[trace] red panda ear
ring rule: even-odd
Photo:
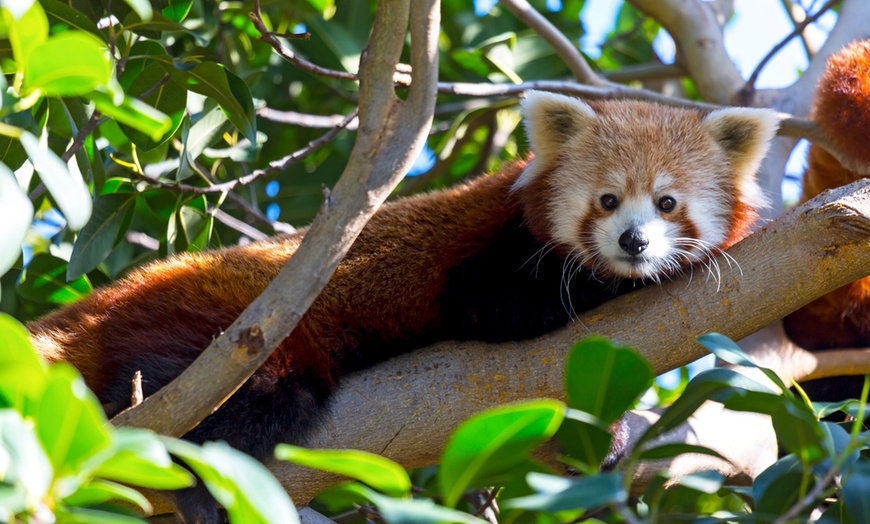
[[[775,112],[768,109],[746,108],[726,108],[712,112],[704,118],[703,124],[712,137],[719,145],[730,160],[732,171],[744,201],[751,204],[763,204],[764,200],[756,179],[756,174],[763,159],[766,154],[779,126],[779,120]]]
[[[555,160],[564,149],[569,139],[591,123],[597,115],[591,107],[577,98],[540,91],[530,90],[525,93],[525,98],[520,102],[524,119],[524,127],[536,159],[527,167],[517,185],[524,185],[534,178],[535,174]]]
[[[746,108],[726,108],[714,111],[704,118],[703,123],[710,134],[731,160],[732,166],[737,170],[755,172],[768,149],[771,141],[779,127],[779,120],[774,111],[766,109]]]

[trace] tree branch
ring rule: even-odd
[[[495,345],[476,342],[445,342],[393,359],[375,368],[346,378],[334,397],[329,417],[305,444],[311,447],[360,449],[380,453],[411,468],[434,463],[453,428],[475,412],[500,404],[535,397],[562,398],[562,362],[572,344],[589,333],[603,334],[636,348],[649,360],[657,374],[703,357],[705,350],[693,340],[701,334],[718,330],[737,341],[827,292],[870,273],[870,180],[863,180],[838,190],[826,193],[769,224],[728,251],[742,266],[723,273],[721,285],[713,280],[689,276],[627,295],[585,314],[565,328],[535,340]],[[335,481],[337,477],[273,460],[266,462],[297,502],[303,502]],[[720,267],[728,267],[726,258],[719,256]]]
[[[551,46],[567,65],[578,82],[596,86],[603,86],[607,83],[593,71],[583,56],[569,39],[525,0],[498,0],[502,5],[510,11],[520,20],[531,28]]]
[[[194,427],[235,391],[268,357],[276,346],[288,336],[325,285],[363,226],[412,164],[424,143],[434,110],[440,8],[438,0],[407,0],[383,3],[378,10],[370,39],[361,57],[360,112],[360,130],[348,166],[318,214],[298,250],[268,287],[221,336],[217,338],[185,372],[137,407],[123,412],[112,420],[113,424],[149,428],[162,434],[180,436]],[[406,31],[410,18],[411,62],[417,75],[404,102],[394,94],[392,78],[403,48]]]
[[[763,58],[757,65],[748,79],[743,89],[749,91],[754,90],[755,82],[766,64],[795,37],[802,34],[805,28],[814,22],[837,4],[843,0],[828,0],[817,12],[795,25],[795,29],[773,47]]]
[[[628,0],[634,7],[655,19],[668,31],[676,43],[678,51],[678,61],[683,64],[695,83],[701,96],[705,100],[722,104],[730,104],[744,84],[742,77],[725,50],[722,37],[722,27],[719,23],[716,10],[705,2],[690,0]]]

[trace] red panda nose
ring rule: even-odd
[[[636,228],[632,228],[625,231],[619,238],[618,242],[621,249],[630,255],[634,256],[638,255],[648,247],[649,241],[642,231]]]

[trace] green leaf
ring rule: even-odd
[[[213,214],[208,211],[208,205],[206,197],[202,196],[193,200],[187,205],[181,206],[178,213],[178,221],[181,227],[181,235],[176,241],[179,251],[199,252],[208,248],[214,222]]]
[[[45,253],[39,253],[33,257],[22,273],[17,289],[18,295],[38,303],[65,304],[74,302],[86,296],[92,291],[92,287],[87,277],[83,276],[67,283],[65,277],[67,266],[66,261]]]
[[[279,444],[275,450],[276,458],[305,466],[346,476],[359,480],[388,495],[396,497],[401,497],[409,495],[411,487],[411,483],[407,473],[400,465],[383,457],[362,451],[346,450],[311,450],[285,444]]]
[[[504,406],[486,411],[467,420],[454,433],[443,452],[438,480],[447,507],[454,507],[463,492],[467,489],[489,483],[525,460],[529,452],[554,434],[564,418],[565,406],[558,401],[547,399]]]
[[[702,471],[696,473],[684,475],[674,479],[676,485],[679,485],[689,489],[703,493],[712,494],[717,493],[722,486],[725,480],[723,475],[716,471]],[[693,446],[702,450],[706,448],[698,446]],[[711,453],[715,456],[719,455]]]
[[[122,130],[140,150],[149,151],[155,148],[173,136],[181,124],[187,101],[187,91],[176,83],[163,81],[167,74],[162,65],[155,61],[147,58],[149,55],[166,56],[166,52],[158,42],[146,40],[133,45],[130,56],[136,58],[129,61],[126,69],[119,79],[129,97],[139,99],[170,118],[171,124],[166,133],[156,140],[130,126],[122,125]],[[147,97],[141,98],[142,94],[151,91]]]
[[[49,29],[48,19],[41,5],[37,2],[33,2],[30,7],[20,18],[16,20],[10,10],[4,6],[2,10],[3,23],[9,28],[8,37],[19,71],[26,71],[30,68],[28,64],[29,56],[33,49],[40,46],[48,39]]]
[[[252,143],[256,143],[256,122],[253,112],[253,103],[246,85],[239,79],[227,71],[222,65],[212,62],[203,62],[190,69],[180,69],[167,59],[160,59],[165,69],[172,77],[175,82],[189,90],[211,98],[218,104],[227,115],[229,119]],[[241,101],[235,97],[240,95]]]
[[[139,518],[130,516],[120,512],[111,511],[99,509],[70,507],[61,507],[56,511],[59,522],[66,524],[148,524],[144,520]]]
[[[27,507],[34,507],[44,499],[52,483],[52,467],[37,437],[31,422],[23,420],[20,414],[12,410],[2,409],[0,413],[0,462],[2,466],[3,484],[14,486],[24,493],[22,497],[16,497],[20,503]]]
[[[184,20],[188,14],[194,1],[192,0],[168,0],[165,4],[161,11],[163,15],[167,17],[167,18],[176,22],[180,22]]]
[[[800,476],[801,467],[800,463],[795,455],[789,454],[779,460],[759,474],[752,486],[752,496],[757,501],[763,497],[773,481],[782,476],[791,473],[795,473]]]
[[[802,476],[800,464],[794,455],[788,455],[767,469],[759,475],[753,485],[753,495],[755,502],[755,513],[762,515],[775,516],[781,515],[795,504],[800,496],[800,488],[802,484]]]
[[[208,146],[212,144],[225,132],[230,128],[226,114],[222,112],[219,108],[215,107],[200,117],[191,127],[184,147],[192,159],[198,158]]]
[[[655,376],[649,364],[632,349],[614,344],[606,338],[594,336],[581,341],[570,351],[565,367],[566,393],[570,407],[592,414],[608,424],[613,422],[623,415],[650,386]]]
[[[782,403],[778,409],[771,414],[773,425],[779,445],[798,456],[805,463],[810,463],[821,459],[827,456],[824,443],[825,436],[819,423],[810,409],[802,404],[794,401]]]
[[[129,96],[125,96],[120,103],[116,104],[113,97],[102,91],[96,90],[89,93],[87,97],[93,101],[97,109],[104,114],[147,135],[154,141],[159,141],[172,128],[173,122],[168,116],[147,104]]]
[[[717,452],[705,446],[677,443],[666,444],[643,450],[638,458],[641,460],[656,460],[672,458],[681,455],[690,453],[707,455],[727,460]]]
[[[431,499],[397,499],[384,496],[360,484],[347,484],[341,487],[341,491],[347,492],[367,500],[377,507],[380,516],[387,524],[436,524],[449,523],[472,524],[486,524],[487,521],[480,519],[466,513],[437,505]]]
[[[47,41],[33,48],[28,57],[28,65],[23,76],[27,92],[37,89],[42,90],[46,96],[78,96],[85,95],[99,86],[108,84],[113,72],[113,61],[108,57],[105,45],[101,40],[89,33],[74,31],[68,31],[50,37]]]
[[[741,389],[758,392],[772,394],[770,389],[747,377],[734,371],[722,368],[714,368],[700,373],[690,381],[682,395],[669,407],[663,412],[661,416],[644,434],[635,445],[635,449],[640,449],[642,444],[678,426],[687,420],[696,410],[699,406],[708,400],[724,402]]]
[[[162,438],[150,431],[131,428],[118,428],[115,433],[114,452],[95,469],[94,476],[143,487],[166,490],[185,488],[194,484],[194,477],[185,469],[172,461]]]
[[[175,180],[181,181],[193,175],[198,169],[194,162],[208,146],[220,138],[231,126],[227,119],[227,115],[218,107],[212,107],[191,126],[189,120],[185,120],[182,130],[182,137],[183,147]]]
[[[154,15],[153,10],[151,4],[148,0],[124,0],[133,10],[138,16],[142,20],[146,21],[151,20]]]
[[[154,13],[150,20],[144,20],[135,13],[131,13],[123,19],[123,30],[132,32],[139,36],[152,39],[138,42],[140,43],[158,43],[163,32],[182,32],[194,38],[198,44],[204,47],[209,45],[209,40],[204,37],[200,32],[193,31],[169,17],[165,16],[160,13]]]
[[[28,157],[26,152],[20,142],[15,138],[4,135],[0,135],[0,163],[4,164],[9,170],[14,171],[20,167]]]
[[[824,446],[828,457],[824,460],[814,466],[814,471],[821,476],[833,466],[834,460],[842,459],[841,469],[846,469],[859,460],[860,456],[859,450],[850,448],[851,438],[848,432],[840,424],[829,422],[820,422],[819,426],[824,435]],[[848,456],[842,457],[848,452]]]
[[[28,332],[18,321],[6,314],[0,313],[0,371],[0,392],[8,399],[22,397],[33,398],[42,392],[46,379],[46,365],[33,349],[30,342]]]
[[[590,473],[598,470],[600,466],[607,456],[611,448],[612,436],[608,427],[605,423],[593,415],[574,409],[568,409],[564,420],[557,433],[558,440],[564,453],[572,460],[571,464],[583,472]]]
[[[845,509],[855,523],[863,523],[870,522],[870,497],[867,496],[870,491],[870,464],[866,460],[855,463],[845,471],[841,482],[842,486],[840,495]]]
[[[759,369],[773,382],[778,386],[783,393],[790,396],[792,393],[775,372],[769,369],[761,367],[754,363],[746,353],[733,341],[727,337],[718,333],[710,333],[697,337],[697,341],[705,347],[718,358],[731,364]]]
[[[22,191],[14,174],[4,165],[0,162],[0,211],[0,219],[3,225],[3,232],[0,236],[0,275],[5,274],[17,261],[21,252],[21,247],[25,240],[33,219],[34,213],[33,205],[26,194]]]
[[[46,386],[39,403],[36,420],[37,433],[44,447],[58,476],[77,472],[85,460],[93,456],[108,446],[110,438],[107,428],[107,421],[101,406],[94,394],[87,389],[81,376],[73,367],[65,363],[58,363],[49,368]]]
[[[44,9],[53,28],[60,24],[68,29],[75,29],[93,34],[102,40],[103,35],[92,21],[83,14],[69,5],[57,0],[40,0],[40,3]]]
[[[137,507],[147,514],[152,513],[152,506],[144,495],[132,488],[113,482],[96,479],[82,486],[71,495],[63,499],[63,503],[68,506],[75,506],[79,507],[100,505],[112,501],[126,502]]]
[[[90,191],[76,165],[71,168],[48,147],[46,133],[41,141],[25,130],[18,139],[27,152],[32,164],[60,210],[66,219],[68,227],[73,230],[78,230],[86,225],[92,210],[92,201]]]
[[[80,232],[73,247],[66,275],[67,280],[74,280],[96,268],[111,252],[123,236],[125,230],[129,225],[135,206],[137,195],[128,193],[115,193],[99,196],[96,201],[91,219]]]
[[[623,480],[620,473],[606,473],[575,479],[534,473],[530,473],[527,478],[529,485],[536,491],[535,495],[517,498],[504,502],[504,507],[519,508],[550,513],[574,509],[591,509],[607,504],[627,501],[627,494],[623,486]]]
[[[209,442],[199,448],[186,442],[164,439],[171,452],[185,461],[205,483],[209,491],[222,506],[226,508],[230,522],[261,523],[276,523],[299,524],[298,515],[286,492],[267,469],[259,462],[222,442]]]

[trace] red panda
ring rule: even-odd
[[[764,200],[754,175],[779,122],[769,110],[732,108],[706,113],[632,101],[586,102],[560,95],[531,91],[521,103],[533,156],[459,187],[400,200],[385,205],[368,223],[320,296],[287,339],[239,391],[186,437],[196,441],[221,440],[258,457],[270,453],[276,442],[300,442],[324,410],[340,376],[442,339],[517,340],[537,336],[565,325],[572,316],[646,284],[688,270],[745,236]],[[297,248],[305,231],[244,246],[179,256],[145,266],[120,281],[29,325],[36,349],[50,360],[66,360],[77,366],[102,402],[129,405],[131,376],[141,369],[144,393],[149,396],[181,372],[263,290]]]
[[[845,185],[870,174],[870,40],[853,43],[829,59],[826,70],[821,78],[815,94],[812,118],[824,131],[839,150],[859,165],[868,166],[862,174],[846,168],[820,146],[811,145],[808,154],[808,166],[804,174],[801,204],[824,191]],[[798,345],[808,350],[819,350],[870,346],[870,276],[840,288],[810,303],[785,318],[784,325],[787,335]],[[824,379],[803,384],[812,400],[831,401],[860,397],[863,377],[842,377],[834,380]]]

